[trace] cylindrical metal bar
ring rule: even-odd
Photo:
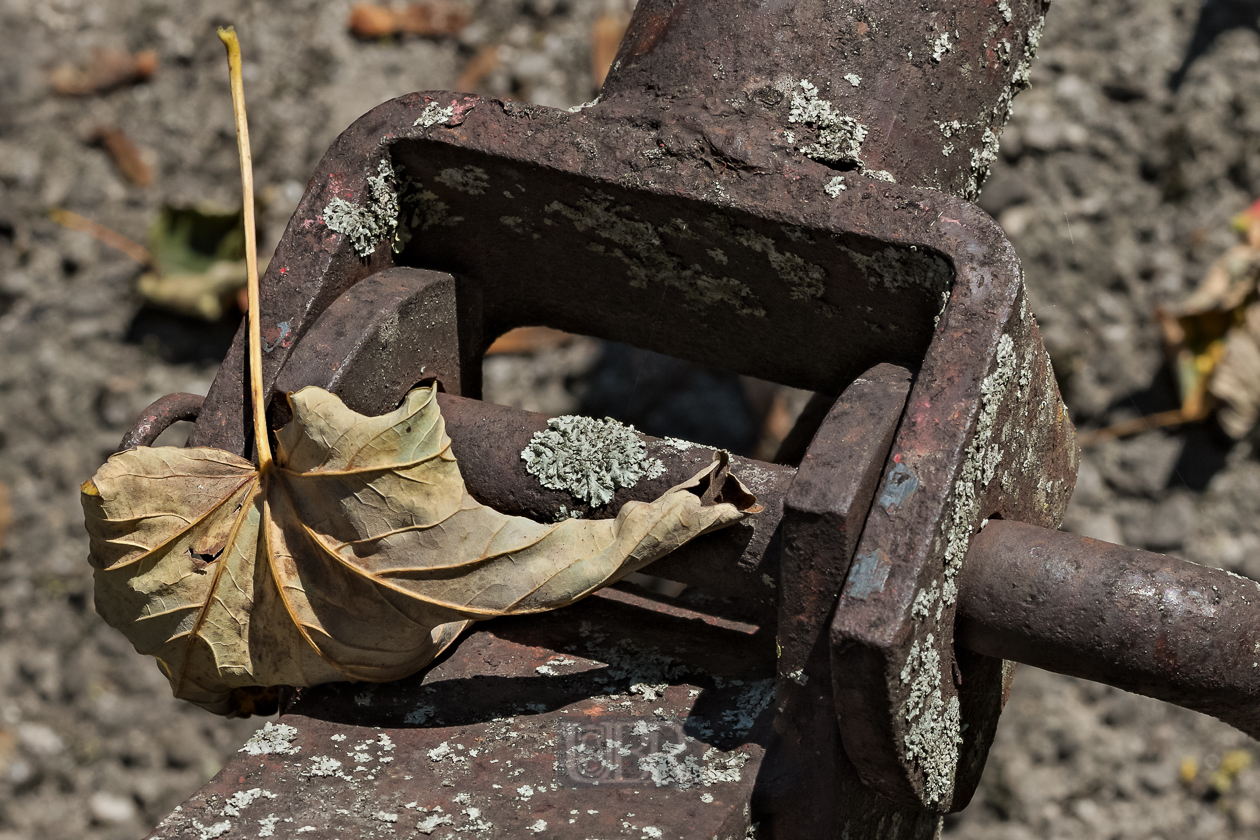
[[[765,510],[734,525],[683,546],[647,569],[652,574],[701,587],[707,594],[756,607],[754,618],[760,623],[773,621],[777,603],[778,554],[776,537],[783,514],[783,501],[797,471],[793,468],[732,455],[730,471],[752,491]],[[574,505],[574,498],[565,491],[547,489],[526,471],[521,455],[535,433],[547,429],[548,416],[448,394],[440,393],[438,399],[455,456],[470,494],[480,502],[506,513],[547,521],[561,515],[561,506]],[[622,505],[631,500],[650,501],[687,479],[711,462],[715,449],[698,445],[684,446],[643,435],[648,457],[660,459],[665,470],[656,478],[645,478],[631,488],[620,488],[606,506],[585,512],[588,518],[614,517]]]
[[[668,101],[668,108],[697,107],[697,117],[689,122],[688,145],[700,140],[725,162],[758,165],[758,153],[769,143],[795,143],[806,155],[843,170],[878,171],[890,179],[974,198],[1007,117],[1010,97],[1024,85],[1047,4],[1041,0],[1006,0],[1003,4],[884,0],[847,4],[818,0],[723,0],[719,2],[639,1],[601,94],[601,102],[623,113],[651,113]],[[806,138],[806,126],[823,129],[817,140]],[[758,133],[767,128],[778,131],[779,141]],[[672,155],[672,142],[665,133],[663,145]]]
[[[1214,716],[1260,739],[1260,584],[1233,574],[1171,557],[1014,522],[991,521],[973,541],[959,579],[956,643],[973,651],[1107,684]]]
[[[161,434],[174,423],[180,421],[195,421],[198,417],[204,401],[204,396],[181,392],[167,395],[158,399],[148,406],[144,410],[121,440],[117,451],[121,452],[143,446],[151,446]]]

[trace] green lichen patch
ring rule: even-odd
[[[955,696],[945,700],[941,690],[942,669],[939,651],[934,646],[934,635],[929,633],[921,644],[917,640],[912,646],[900,676],[902,683],[910,685],[910,693],[901,708],[907,727],[903,742],[906,760],[915,763],[924,774],[925,797],[928,803],[944,803],[952,797],[961,741],[960,700]]]
[[[728,305],[743,314],[761,317],[766,313],[747,285],[731,277],[713,274],[669,251],[664,239],[691,237],[684,222],[676,219],[663,226],[637,218],[629,206],[617,206],[610,196],[592,191],[573,206],[555,200],[544,208],[547,214],[567,219],[579,233],[591,233],[608,244],[593,243],[595,253],[606,253],[624,263],[632,287],[641,288],[662,285],[680,292],[692,306]]]
[[[489,177],[485,170],[480,167],[470,165],[458,169],[454,168],[443,169],[434,180],[458,191],[475,196],[484,194],[489,184]]]
[[[399,205],[393,169],[388,161],[381,160],[376,175],[368,177],[366,201],[361,207],[339,198],[334,198],[324,209],[322,217],[328,228],[349,238],[356,253],[362,258],[367,258],[373,253],[380,242],[393,235],[397,224]]]
[[[455,105],[443,106],[435,102],[427,105],[418,118],[412,124],[417,127],[429,128],[435,125],[446,125],[454,118]]]
[[[643,478],[655,478],[664,473],[662,461],[647,456],[646,446],[633,428],[608,418],[601,420],[581,416],[568,415],[550,419],[546,430],[536,433],[521,454],[527,471],[538,479],[543,487],[566,492],[595,508],[609,503],[618,487],[632,488]]]
[[[817,87],[807,80],[800,80],[799,89],[792,92],[789,122],[817,129],[817,142],[801,147],[800,151],[812,159],[833,164],[855,164],[862,167],[861,148],[868,129],[854,118],[840,115],[832,103],[819,97]]]

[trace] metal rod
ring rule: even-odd
[[[116,451],[121,452],[143,446],[151,446],[164,431],[176,422],[183,421],[196,421],[200,413],[205,397],[193,394],[180,392],[167,395],[156,400],[143,411],[122,439]]]
[[[731,527],[709,534],[686,545],[649,567],[651,574],[702,588],[708,595],[740,602],[755,611],[746,617],[758,623],[772,623],[777,609],[778,533],[783,514],[783,501],[797,471],[793,468],[732,455],[730,462],[731,472],[749,487],[765,510]],[[573,506],[575,499],[566,492],[544,488],[535,477],[528,474],[520,454],[535,433],[547,429],[548,416],[442,393],[437,396],[464,482],[473,498],[503,512],[546,521],[554,519],[563,505]],[[715,449],[697,445],[681,449],[674,443],[643,435],[648,457],[660,459],[665,470],[658,477],[642,480],[632,488],[620,488],[608,505],[584,513],[590,518],[613,517],[624,503],[632,500],[649,501],[689,478],[712,460]]]
[[[991,521],[973,541],[960,575],[956,643],[977,652],[1107,684],[1214,716],[1260,739],[1260,584],[1233,574],[1171,557],[1014,522]]]

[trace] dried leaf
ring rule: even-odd
[[[90,139],[92,143],[101,146],[105,150],[120,172],[130,182],[139,186],[149,186],[153,179],[153,172],[140,150],[124,132],[111,126],[99,125],[94,129]]]
[[[430,2],[414,3],[401,10],[373,4],[358,4],[353,7],[347,26],[355,36],[366,39],[373,39],[398,34],[430,37],[456,35],[466,27],[470,19],[467,10],[456,4],[439,0],[430,0]]]
[[[486,351],[484,355],[515,354],[532,354],[564,346],[573,342],[576,337],[572,334],[546,327],[521,327],[509,331],[496,339]]]
[[[652,503],[628,502],[614,520],[568,520],[552,525],[506,515],[477,503],[465,489],[432,388],[414,390],[396,411],[375,419],[357,415],[327,391],[308,387],[290,397],[294,420],[278,433],[279,449],[273,469],[262,473],[245,459],[213,449],[142,448],[114,455],[82,489],[100,615],[128,635],[139,652],[156,656],[176,695],[219,713],[248,712],[250,691],[256,686],[309,685],[348,678],[377,681],[401,678],[427,665],[473,620],[560,608],[647,565],[690,539],[742,519],[754,502],[718,462]],[[741,502],[708,504],[715,484],[737,484],[728,495]]]
[[[241,209],[228,210],[210,205],[199,205],[192,207],[164,207],[150,231],[150,251],[152,255],[152,270],[142,274],[137,283],[139,294],[151,305],[184,315],[215,322],[234,304],[238,293],[246,286],[247,271],[245,258],[243,218]]]
[[[8,530],[12,522],[13,513],[10,501],[10,495],[8,487],[5,483],[0,482],[0,550],[2,550],[6,539]]]
[[[63,208],[54,208],[49,211],[49,219],[69,229],[86,233],[104,244],[120,251],[143,265],[148,265],[152,259],[148,249],[131,239],[90,219]]]
[[[593,84],[595,91],[600,89],[618,52],[620,44],[629,22],[629,16],[608,11],[595,22],[592,29],[591,64]]]
[[[487,77],[498,68],[500,61],[500,47],[496,44],[490,44],[479,49],[475,55],[471,58],[456,82],[455,90],[467,92],[478,90]]]
[[[50,79],[54,92],[66,96],[85,96],[105,92],[121,86],[144,81],[152,77],[158,66],[158,56],[154,50],[144,50],[133,55],[125,50],[107,49],[95,49],[86,67],[80,69],[71,64],[62,64],[51,72]]]
[[[1260,304],[1253,304],[1244,310],[1242,324],[1230,330],[1223,343],[1223,351],[1209,383],[1209,393],[1222,403],[1216,415],[1222,427],[1233,439],[1241,439],[1247,436],[1260,420]]]
[[[1182,415],[1187,419],[1205,418],[1215,409],[1223,428],[1236,439],[1245,436],[1260,418],[1260,351],[1256,346],[1260,333],[1253,323],[1259,316],[1252,314],[1260,281],[1260,250],[1249,244],[1238,244],[1215,261],[1196,290],[1173,313],[1157,309],[1156,316],[1180,389]]]

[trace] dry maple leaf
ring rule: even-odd
[[[290,396],[294,418],[279,434],[276,460],[265,470],[237,456],[215,449],[141,448],[116,454],[81,488],[95,571],[97,612],[129,637],[139,652],[155,656],[177,695],[218,713],[248,712],[247,691],[255,686],[308,685],[350,678],[384,682],[414,673],[438,655],[473,620],[560,608],[639,569],[689,540],[744,518],[754,500],[718,461],[653,503],[629,502],[614,520],[572,520],[547,525],[498,512],[475,501],[466,491],[432,388],[415,389],[392,414],[368,418],[353,412],[327,391],[310,387]],[[740,501],[711,503],[715,496]]]

